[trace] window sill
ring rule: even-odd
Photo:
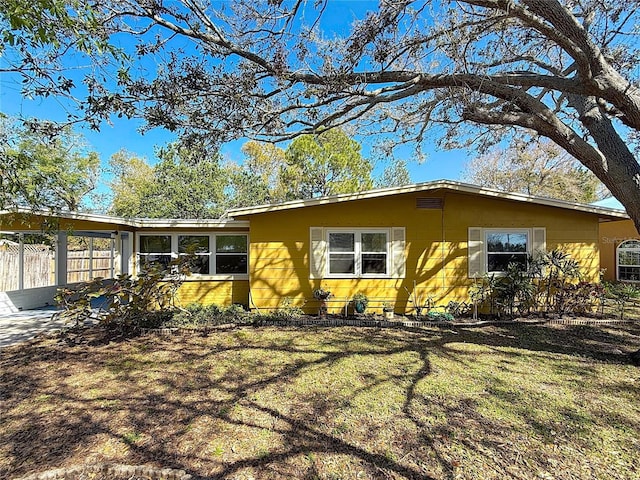
[[[323,278],[330,279],[391,279],[398,278],[392,276],[388,274],[380,275],[366,275],[344,274],[328,274]]]
[[[195,274],[191,274],[185,278],[185,282],[196,281],[230,281],[245,280],[249,280],[249,274],[221,274],[211,275]]]

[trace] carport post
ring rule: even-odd
[[[18,255],[18,290],[24,290],[24,234],[19,232],[18,237],[19,244]]]
[[[56,285],[63,286],[67,284],[67,233],[65,232],[59,231],[57,235],[56,264]]]

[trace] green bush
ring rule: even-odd
[[[186,256],[169,263],[169,270],[163,270],[160,265],[150,265],[135,278],[130,275],[120,275],[115,279],[107,281],[101,278],[82,283],[76,287],[60,289],[56,296],[56,304],[63,309],[59,317],[78,324],[89,318],[96,318],[104,327],[126,333],[132,333],[139,329],[159,326],[173,315],[175,307],[174,301],[176,292],[189,273],[188,264],[189,260]],[[100,308],[92,308],[91,301],[100,297],[104,299]]]
[[[206,306],[199,303],[191,303],[183,309],[176,312],[164,325],[166,327],[180,327],[195,328],[209,325],[216,322],[213,320],[220,316],[220,309],[215,305],[208,305]]]
[[[518,314],[527,314],[533,312],[554,313],[585,313],[591,310],[598,297],[598,288],[593,284],[578,281],[580,277],[579,264],[568,253],[554,250],[528,259],[526,268],[519,264],[509,264],[505,273],[500,275],[488,274],[470,288],[469,293],[474,309],[474,317],[479,309],[491,315],[512,317]]]
[[[199,303],[191,303],[184,308],[176,312],[171,319],[168,319],[163,326],[169,328],[181,327],[184,328],[203,328],[220,325],[229,324],[245,324],[251,321],[249,314],[242,305],[234,304],[227,307],[222,307],[215,305],[203,305]]]
[[[427,321],[442,322],[452,322],[455,320],[452,314],[448,312],[429,311],[426,316]]]

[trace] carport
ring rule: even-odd
[[[17,212],[0,212],[0,314],[9,314],[31,309],[54,305],[54,298],[58,288],[97,278],[112,278],[131,271],[133,244],[133,226],[129,220],[99,215],[67,212],[58,213],[19,211]]]

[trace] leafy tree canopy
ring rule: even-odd
[[[86,207],[83,203],[89,193],[95,189],[100,172],[100,159],[96,152],[88,151],[82,137],[74,133],[68,128],[53,137],[32,131],[10,118],[0,117],[0,209],[22,206],[34,208],[48,208],[78,211]]]
[[[158,163],[153,166],[126,152],[119,152],[110,159],[110,169],[114,178],[110,185],[114,195],[110,212],[118,216],[160,218],[218,218],[226,209],[239,207],[342,193],[350,193],[371,188],[373,184],[371,177],[371,164],[360,155],[360,144],[337,129],[318,136],[306,135],[296,139],[284,150],[269,143],[247,142],[243,148],[246,157],[242,166],[232,162],[222,162],[218,154],[208,154],[206,148],[190,150],[175,143],[158,150]]]
[[[410,173],[407,167],[407,161],[397,159],[385,168],[382,174],[375,182],[375,186],[379,188],[392,187],[397,187],[414,183],[413,182]]]
[[[285,152],[287,166],[282,173],[284,183],[288,186],[287,199],[309,198],[368,190],[374,185],[371,179],[372,166],[370,162],[361,156],[361,145],[340,129],[336,128],[316,136],[310,135],[304,135],[294,139]]]
[[[472,143],[482,149],[509,139],[518,130],[531,137],[547,137],[587,166],[623,204],[640,228],[640,170],[635,151],[640,130],[640,107],[637,0],[462,0],[450,1],[420,0],[356,4],[348,14],[354,20],[337,33],[324,31],[326,15],[334,15],[341,2],[289,0],[218,2],[111,0],[98,4],[78,0],[65,6],[78,13],[79,29],[95,43],[107,32],[123,32],[137,39],[136,67],[114,70],[106,82],[93,74],[87,79],[88,99],[83,103],[85,116],[100,119],[116,112],[144,116],[149,127],[163,126],[180,134],[185,145],[197,145],[203,141],[217,142],[247,136],[266,139],[287,138],[356,122],[360,133],[387,133],[395,143],[434,141],[445,147]],[[93,23],[85,17],[86,5],[93,5],[90,12],[100,29],[83,28]],[[147,68],[149,59],[161,62],[155,73]],[[18,49],[11,53],[18,59],[25,54]]]
[[[224,191],[227,181],[225,172],[220,168],[218,155],[190,152],[173,144],[158,150],[159,163],[152,167],[144,160],[125,152],[119,152],[110,159],[110,166],[114,179],[110,185],[114,194],[110,213],[126,217],[166,218],[216,218],[224,211]]]
[[[472,183],[509,192],[517,192],[577,202],[590,203],[603,198],[606,190],[594,175],[578,162],[560,149],[557,145],[547,141],[531,145],[522,143],[511,149],[495,149],[482,156],[476,157],[467,163],[464,179]]]

